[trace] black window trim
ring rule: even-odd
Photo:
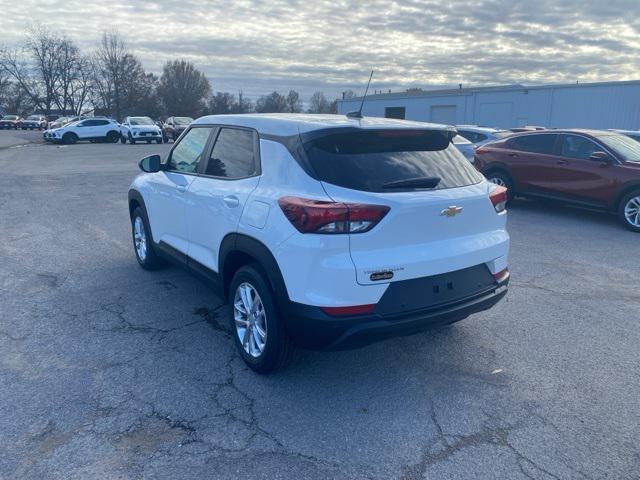
[[[229,181],[234,181],[257,177],[262,175],[260,149],[260,137],[257,131],[253,128],[235,125],[217,124],[216,125],[212,125],[215,129],[212,134],[212,138],[209,145],[205,161],[200,164],[198,175],[205,178]],[[206,169],[210,159],[212,151],[220,133],[223,128],[249,131],[253,134],[254,152],[254,161],[255,173],[251,175],[239,177],[225,177],[206,174]],[[200,169],[200,165],[203,167]]]
[[[506,140],[507,149],[512,150],[526,154],[540,155],[553,156],[558,156],[559,143],[559,139],[562,134],[561,132],[553,131],[537,131],[535,132],[528,132],[523,135],[516,135],[508,137]],[[513,144],[520,138],[535,136],[540,136],[543,135],[557,135],[553,145],[552,149],[550,153],[533,152],[514,148]]]

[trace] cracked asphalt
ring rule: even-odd
[[[147,273],[137,266],[132,249],[126,195],[140,156],[169,149],[166,145],[81,144],[65,147],[39,144],[39,133],[0,131],[0,479],[203,479],[207,478],[298,479],[354,478],[359,479],[640,479],[640,236],[627,231],[605,214],[520,199],[509,211],[512,280],[508,296],[498,306],[455,325],[353,351],[304,354],[290,369],[270,377],[258,376],[245,368],[229,337],[225,307],[205,284],[177,267]]]

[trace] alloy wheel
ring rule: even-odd
[[[141,262],[145,261],[147,253],[147,243],[146,234],[142,218],[138,216],[135,218],[134,225],[134,242],[137,255]]]
[[[502,177],[494,176],[495,177],[491,177],[487,180],[490,182],[503,187],[507,187],[507,185],[505,181]]]
[[[640,195],[635,197],[630,198],[626,204],[624,210],[624,215],[627,222],[634,227],[640,228]]]
[[[234,316],[236,332],[245,352],[255,358],[260,356],[266,347],[267,333],[266,312],[261,298],[256,289],[250,283],[244,282],[237,287],[234,297]]]

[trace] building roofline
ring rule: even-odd
[[[367,95],[367,100],[374,100],[397,99],[428,97],[447,96],[455,94],[466,95],[482,92],[503,91],[507,90],[512,92],[549,89],[565,88],[609,86],[640,85],[640,80],[629,80],[625,81],[614,81],[583,83],[556,84],[540,85],[528,85],[516,84],[475,87],[454,88],[406,92],[396,92]],[[338,103],[358,101],[362,101],[362,96],[348,99],[338,99]]]

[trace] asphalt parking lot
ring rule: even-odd
[[[59,146],[41,144],[39,132],[0,132],[0,478],[99,479],[309,478],[440,479],[498,478],[511,479],[640,479],[640,235],[627,231],[608,215],[522,199],[510,208],[512,282],[506,299],[493,309],[446,328],[380,343],[359,350],[327,353],[306,352],[290,369],[272,376],[259,376],[246,369],[227,334],[226,313],[219,299],[195,277],[175,267],[151,273],[138,268],[132,251],[126,192],[142,155],[168,151],[169,145],[84,144]]]

